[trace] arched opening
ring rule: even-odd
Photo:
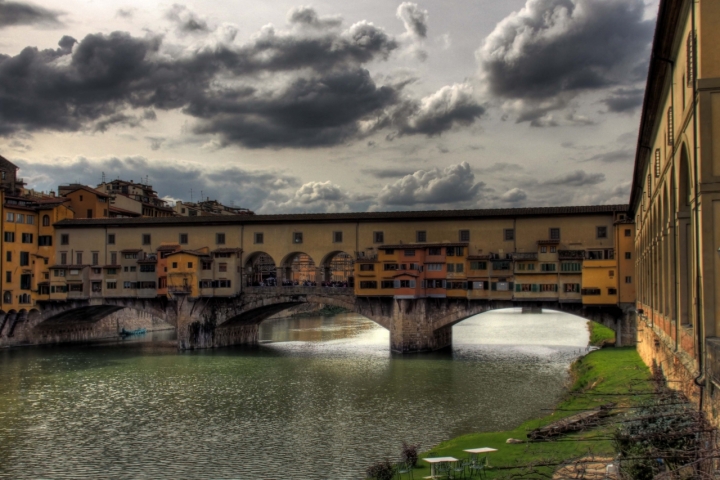
[[[317,268],[315,262],[310,256],[303,252],[293,252],[285,257],[281,264],[282,280],[282,286],[317,286]]]
[[[277,271],[275,262],[271,256],[263,252],[258,252],[251,255],[247,260],[245,266],[245,286],[272,286],[277,284]]]
[[[49,226],[50,224],[50,219],[49,215],[45,214],[42,219],[42,226]]]
[[[12,304],[12,292],[8,291],[5,291],[3,294],[3,303],[6,304]]]
[[[691,197],[691,177],[689,167],[689,158],[686,145],[683,145],[680,154],[680,159],[678,170],[677,215],[677,226],[676,224],[678,242],[677,249],[678,253],[677,258],[680,290],[678,302],[680,321],[683,325],[692,323],[691,305],[692,285],[692,271],[693,259],[691,246],[692,242]]]
[[[323,286],[333,286],[354,287],[354,261],[352,256],[342,251],[336,251],[328,254],[323,260],[321,264],[321,281]]]

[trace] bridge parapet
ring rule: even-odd
[[[264,287],[247,287],[242,291],[247,295],[332,295],[355,296],[354,289],[350,287],[315,287],[293,286],[268,286]]]

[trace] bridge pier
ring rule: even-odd
[[[392,315],[389,323],[391,350],[398,353],[417,353],[435,351],[452,345],[452,325],[436,328],[437,315],[428,308],[428,299],[396,299],[393,304]]]

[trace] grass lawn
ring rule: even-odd
[[[442,456],[467,457],[464,449],[484,447],[491,447],[499,450],[488,457],[492,468],[488,472],[488,478],[495,478],[512,473],[506,467],[544,461],[552,462],[581,457],[589,453],[610,456],[614,453],[610,440],[582,441],[591,438],[606,437],[614,428],[612,424],[596,428],[592,430],[560,437],[559,441],[516,444],[505,444],[508,438],[526,440],[528,431],[548,424],[561,418],[575,414],[582,409],[591,409],[609,402],[616,402],[619,407],[636,405],[648,396],[639,394],[652,391],[649,369],[642,362],[634,347],[600,349],[578,360],[572,367],[573,383],[564,399],[554,413],[542,418],[528,421],[514,429],[506,431],[468,434],[442,443],[431,450],[423,453],[412,476],[417,479],[430,475],[429,465],[421,458]],[[546,474],[553,471],[555,467],[541,467]],[[602,396],[609,393],[621,395]]]
[[[601,347],[605,344],[614,344],[615,340],[615,332],[611,329],[605,326],[598,323],[592,321],[588,321],[588,328],[590,332],[590,338],[589,345]]]

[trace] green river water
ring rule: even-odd
[[[20,348],[0,350],[0,478],[27,479],[105,478],[122,479],[363,479],[365,467],[377,459],[397,457],[402,440],[421,444],[424,449],[462,433],[507,429],[552,407],[564,390],[569,363],[586,349],[588,334],[585,320],[560,313],[522,315],[515,311],[498,311],[479,315],[454,326],[452,350],[426,355],[402,356],[389,353],[389,332],[356,314],[272,320],[261,326],[261,347],[178,353],[170,342],[173,332],[157,332],[137,340],[98,345]]]

